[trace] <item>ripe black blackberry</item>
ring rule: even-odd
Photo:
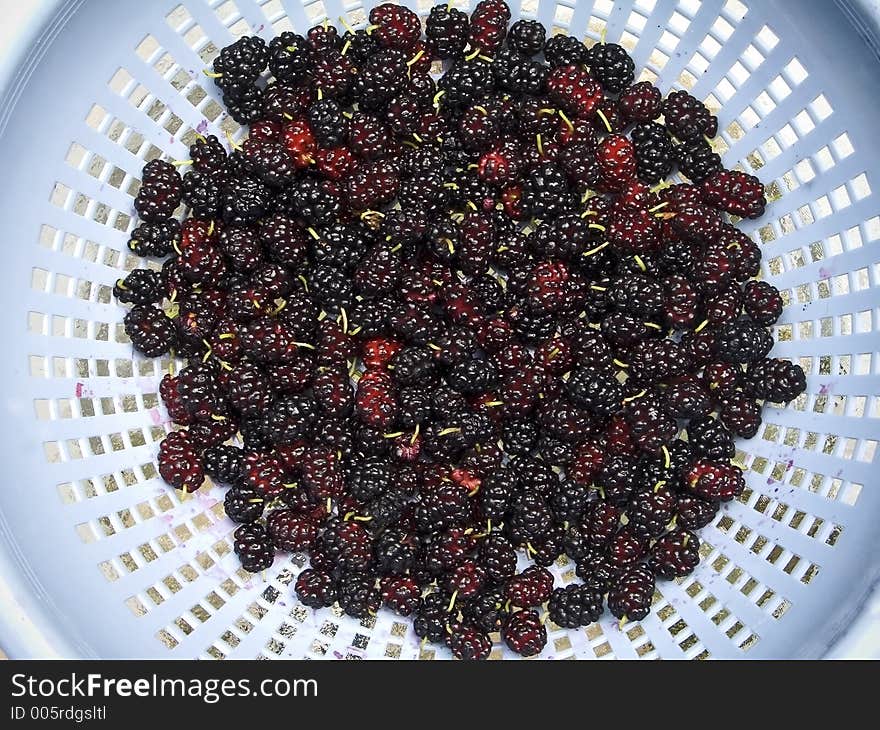
[[[243,470],[245,463],[245,453],[240,449],[231,445],[220,444],[206,450],[202,457],[203,466],[207,475],[216,481],[225,484],[236,485],[242,477]]]
[[[196,141],[189,147],[189,154],[193,164],[193,169],[212,177],[221,178],[225,176],[227,172],[226,164],[228,155],[225,148],[215,135],[209,135],[205,137],[197,137]]]
[[[585,45],[576,37],[565,34],[556,34],[546,40],[544,48],[544,55],[547,62],[551,67],[581,65],[587,63],[589,52]]]
[[[136,305],[125,316],[123,321],[125,332],[136,349],[148,357],[158,357],[167,353],[174,346],[176,339],[176,331],[172,320],[168,318],[162,310],[150,305]]]
[[[264,107],[264,93],[262,89],[254,84],[237,93],[224,92],[222,98],[223,104],[231,117],[240,124],[250,124],[259,120],[262,115]],[[234,158],[230,156],[230,167]]]
[[[758,398],[777,403],[787,403],[796,398],[806,390],[806,381],[803,368],[798,364],[776,358],[768,358],[756,362],[750,366],[747,375],[748,380],[754,394]]]
[[[362,109],[380,109],[391,99],[405,89],[408,80],[406,63],[407,57],[404,53],[395,49],[385,48],[370,56],[361,67],[361,72],[357,75],[353,92],[360,104]]]
[[[608,608],[615,617],[622,620],[636,621],[645,618],[649,613],[655,586],[654,577],[651,571],[643,565],[637,565],[625,573],[612,585],[608,595]]]
[[[216,217],[220,208],[222,189],[222,180],[194,169],[184,174],[182,182],[182,200],[185,205],[190,207],[194,216],[207,219]]]
[[[518,497],[511,506],[508,518],[505,523],[505,531],[515,545],[521,545],[538,538],[551,528],[553,518],[545,499],[535,492],[525,492]]]
[[[226,514],[233,522],[245,524],[255,522],[262,517],[265,508],[266,500],[257,490],[245,487],[234,487],[228,490],[224,498],[224,510]]]
[[[335,99],[325,98],[314,102],[309,108],[307,114],[309,125],[316,139],[321,146],[328,147],[335,147],[343,144],[347,138],[349,126],[347,118],[343,114],[343,109]]]
[[[227,223],[247,225],[261,219],[269,210],[271,195],[269,189],[261,182],[253,178],[245,177],[231,179],[224,187],[222,199],[222,216]]]
[[[700,183],[723,168],[720,156],[713,150],[711,145],[702,137],[695,137],[684,141],[674,147],[674,156],[680,171],[688,178],[695,183]]]
[[[314,53],[304,37],[289,31],[285,31],[271,40],[268,46],[268,67],[273,76],[280,82],[294,86],[298,85],[305,80],[314,62]]]
[[[632,497],[627,509],[628,527],[640,533],[653,537],[662,533],[673,517],[676,505],[675,495],[669,487],[658,482],[654,487],[639,490]]]
[[[593,75],[597,78],[605,90],[612,94],[619,94],[634,82],[635,63],[622,46],[614,43],[600,43],[593,46],[589,51],[587,62]]]
[[[507,44],[526,56],[533,56],[537,54],[543,49],[546,38],[546,29],[539,21],[522,19],[516,21],[509,29],[507,35]]]
[[[154,223],[162,221],[172,215],[180,202],[182,190],[181,178],[176,169],[171,163],[154,158],[143,167],[141,185],[134,202],[135,209],[142,220]]]
[[[384,575],[395,574],[404,574],[414,567],[420,543],[417,537],[400,530],[390,529],[382,532],[377,536],[373,544],[374,555],[376,568],[379,573]]]
[[[113,294],[120,303],[128,303],[138,305],[146,305],[159,302],[167,292],[165,280],[162,272],[149,269],[135,269],[124,278],[117,281],[113,289]]]
[[[369,533],[357,522],[340,520],[334,517],[326,523],[326,529],[317,539],[316,550],[328,558],[337,567],[343,571],[352,572],[365,571],[370,564],[372,559],[372,544]]]
[[[138,256],[146,256],[165,257],[173,251],[175,242],[179,244],[180,238],[180,224],[176,219],[168,217],[149,223],[142,223],[134,229],[128,242],[128,248]]]
[[[313,548],[318,529],[317,523],[309,517],[300,515],[295,509],[276,509],[269,514],[266,523],[266,528],[271,540],[277,549],[292,552],[308,551]]]
[[[328,607],[337,601],[337,583],[331,575],[325,572],[311,568],[307,568],[298,575],[295,584],[295,592],[298,598],[304,605],[317,609]]]
[[[443,592],[433,592],[423,598],[421,606],[417,610],[412,624],[416,635],[433,643],[444,641],[447,634],[447,627],[453,616],[449,608],[451,596]]]
[[[571,375],[566,385],[567,391],[574,402],[601,416],[607,416],[620,410],[625,394],[625,390],[618,380],[610,374],[588,367],[575,370]]]
[[[367,502],[390,488],[396,479],[396,470],[391,461],[383,457],[369,457],[353,465],[350,469],[346,481],[349,494],[360,502]]]
[[[505,452],[512,457],[528,455],[536,447],[538,435],[538,425],[530,419],[506,419],[502,425],[502,440]]]
[[[220,54],[213,60],[213,69],[215,74],[221,75],[214,77],[215,84],[225,93],[240,95],[244,90],[252,85],[266,68],[269,58],[269,53],[264,40],[258,36],[243,36],[231,44],[221,49]]]
[[[632,131],[631,135],[635,152],[639,180],[647,184],[654,184],[667,177],[673,168],[674,151],[672,141],[664,126],[654,121],[635,125]]]
[[[671,92],[663,102],[663,112],[667,130],[681,141],[704,137],[713,138],[717,133],[718,124],[717,118],[710,114],[704,104],[684,90]]]
[[[500,534],[493,532],[482,541],[479,550],[479,563],[485,569],[487,577],[491,582],[502,583],[516,573],[517,555],[511,543]]]
[[[458,623],[450,624],[446,643],[454,657],[461,660],[483,660],[488,658],[492,648],[492,642],[487,634],[470,625]]]
[[[433,43],[438,57],[442,59],[456,58],[462,55],[469,39],[469,19],[467,14],[457,9],[440,4],[432,7],[425,24],[425,34]]]
[[[622,454],[613,454],[605,459],[603,466],[596,479],[596,484],[604,490],[606,499],[613,504],[620,506],[626,505],[634,489],[643,481],[643,465],[638,459]]]
[[[264,527],[257,523],[241,525],[234,533],[234,551],[239,558],[242,566],[248,572],[257,573],[267,569],[273,564],[275,555],[275,548]]]
[[[374,575],[367,573],[352,573],[341,576],[338,585],[337,600],[341,609],[348,615],[357,618],[362,619],[375,614],[381,605],[381,596],[375,585],[376,579]]]
[[[711,459],[720,460],[729,459],[733,457],[735,453],[734,437],[720,421],[710,416],[705,416],[690,421],[687,427],[688,442],[696,453]]]
[[[279,188],[289,185],[295,172],[295,167],[292,159],[285,146],[279,142],[268,139],[260,139],[250,138],[244,142],[243,152],[249,166],[249,171],[262,182],[272,188]]]
[[[783,307],[783,300],[777,288],[765,281],[748,281],[745,286],[743,292],[743,301],[745,310],[750,319],[764,326],[774,325],[781,315]]]
[[[528,216],[540,219],[555,217],[573,209],[576,203],[575,197],[569,189],[567,176],[559,166],[551,162],[542,163],[529,171],[523,183],[521,202],[524,213]]]
[[[716,349],[719,359],[725,362],[745,364],[754,363],[766,357],[773,345],[773,337],[767,329],[747,319],[743,319],[724,325],[718,330],[716,342]]]
[[[465,619],[481,630],[490,633],[500,630],[509,614],[509,610],[506,606],[506,598],[501,587],[485,588],[470,599],[461,609]]]
[[[470,106],[482,100],[493,91],[494,79],[490,65],[476,58],[474,61],[456,61],[440,80],[438,86],[444,93],[441,104],[460,109]]]
[[[556,588],[550,596],[548,608],[550,620],[562,628],[577,628],[589,625],[597,620],[604,610],[604,601],[601,592],[594,587],[584,584],[571,584],[563,588]]]

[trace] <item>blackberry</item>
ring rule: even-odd
[[[544,48],[544,56],[547,62],[551,67],[578,66],[585,64],[589,56],[589,51],[581,41],[573,36],[565,34],[556,34],[547,39]]]
[[[741,470],[734,465],[701,459],[693,463],[686,476],[687,485],[691,492],[697,496],[710,501],[729,501],[741,494],[746,485]]]
[[[479,60],[469,61],[460,60],[455,62],[439,81],[438,86],[444,93],[441,103],[450,107],[462,109],[480,101],[492,92],[494,85],[494,79],[490,65]]]
[[[546,29],[539,21],[522,19],[516,21],[507,32],[507,41],[508,45],[526,56],[533,56],[539,53],[544,47],[546,36]]]
[[[158,159],[154,159],[146,164],[143,169],[141,185],[134,202],[134,207],[141,219],[149,223],[158,223],[166,219],[173,214],[181,200],[182,188],[181,178],[176,169],[171,163]]]
[[[335,147],[341,145],[346,141],[348,134],[348,119],[342,114],[342,109],[338,102],[333,99],[326,98],[315,102],[309,108],[307,114],[309,125],[318,143],[325,147]]]
[[[721,421],[733,434],[745,438],[751,438],[757,434],[761,424],[761,406],[751,397],[742,394],[738,394],[727,399],[724,403],[719,415]],[[780,392],[780,396],[785,395]]]
[[[697,454],[719,461],[732,458],[735,453],[735,447],[732,435],[721,422],[710,416],[705,416],[693,420],[687,425],[688,442]]]
[[[603,466],[596,480],[597,485],[604,490],[606,499],[613,504],[623,505],[627,503],[632,492],[642,478],[642,464],[628,455],[614,454],[604,460]]]
[[[589,51],[587,62],[592,72],[607,91],[612,94],[619,94],[634,82],[635,63],[622,46],[612,43],[600,43],[593,46]]]
[[[234,551],[239,558],[242,566],[248,572],[257,573],[267,569],[274,563],[275,549],[263,526],[257,523],[243,525],[236,529],[234,536]]]
[[[604,609],[604,603],[602,594],[594,588],[588,585],[571,584],[563,588],[556,588],[550,596],[548,608],[550,620],[561,627],[571,629],[586,626],[598,620]]]
[[[290,183],[295,172],[295,164],[283,143],[271,140],[256,139],[252,137],[245,141],[243,148],[243,153],[247,159],[251,172],[262,182],[268,186],[275,188],[283,187]]]
[[[215,83],[226,93],[238,95],[245,89],[253,84],[265,69],[269,59],[269,52],[263,39],[257,36],[243,36],[231,44],[221,49],[220,53],[213,61],[214,74],[221,74],[214,78]],[[281,41],[280,37],[275,41]]]
[[[714,173],[703,181],[701,187],[703,201],[719,209],[742,218],[754,219],[763,215],[765,209],[766,201],[764,186],[756,177],[740,171],[721,170]]]
[[[379,534],[373,545],[376,568],[381,574],[403,574],[410,570],[415,564],[419,543],[416,537],[398,530],[387,530]]]
[[[651,571],[643,565],[639,565],[632,568],[618,579],[612,586],[608,595],[608,608],[615,617],[622,620],[636,621],[644,618],[648,615],[655,587],[654,577]]]
[[[221,178],[225,176],[227,171],[226,166],[228,156],[225,148],[215,135],[210,135],[206,137],[199,137],[189,148],[189,156],[193,163],[193,169],[200,172],[216,178]]]
[[[410,576],[390,576],[381,579],[380,584],[382,603],[398,614],[404,616],[409,616],[418,608],[421,593],[418,582]]]
[[[664,407],[674,418],[696,418],[708,415],[713,409],[711,395],[701,382],[695,379],[682,379],[681,381],[670,383],[663,392],[662,398]]]
[[[191,209],[194,216],[208,219],[216,217],[220,209],[222,188],[222,181],[198,170],[193,170],[184,174],[182,182],[182,202]]]
[[[148,305],[136,305],[125,316],[123,321],[125,332],[131,341],[134,347],[148,357],[158,357],[167,353],[174,346],[176,338],[174,324],[161,309]]]
[[[397,50],[388,48],[379,51],[366,60],[356,78],[353,93],[360,103],[362,109],[380,109],[391,99],[399,94],[407,85],[407,74],[406,55]]]
[[[521,573],[512,577],[506,582],[505,595],[512,605],[521,608],[528,608],[540,605],[548,599],[553,589],[553,575],[545,568],[534,565],[526,569]]]
[[[128,242],[128,248],[138,256],[147,256],[162,257],[171,253],[176,243],[180,242],[180,223],[175,219],[169,217],[149,223],[143,223],[134,229]]]
[[[416,635],[429,641],[435,643],[444,641],[447,635],[447,627],[452,617],[449,607],[451,597],[443,592],[433,592],[423,598],[422,604],[416,611],[413,626]]]
[[[676,514],[678,527],[694,530],[704,527],[713,521],[718,511],[718,504],[693,495],[681,494],[677,498]]]
[[[543,497],[534,492],[525,492],[517,498],[511,507],[505,527],[507,533],[514,544],[521,545],[538,538],[547,531],[552,523],[552,514]]]
[[[264,216],[268,212],[270,200],[270,193],[268,188],[258,180],[247,177],[231,179],[224,187],[222,201],[222,214],[225,221],[231,224],[241,224],[245,225],[256,221]]]
[[[323,571],[307,568],[298,575],[295,584],[295,593],[300,602],[307,606],[317,609],[333,606],[337,599],[337,583],[331,575]]]
[[[427,533],[466,523],[469,515],[469,506],[467,498],[467,491],[454,483],[446,483],[421,496],[416,508],[416,523],[420,532]]]
[[[185,431],[176,431],[167,435],[160,444],[158,459],[159,472],[164,481],[173,487],[188,492],[193,492],[200,488],[204,479],[204,472],[196,451]]]
[[[146,305],[159,302],[166,294],[165,280],[161,272],[149,269],[135,269],[124,278],[117,281],[113,289],[113,294],[120,303],[129,303],[137,305]]]
[[[414,45],[421,35],[421,24],[418,16],[411,9],[392,3],[383,3],[371,9],[369,16],[370,23],[375,26],[374,32],[379,42],[383,46],[405,50]]]
[[[806,381],[803,369],[800,365],[784,360],[772,358],[760,360],[749,367],[747,376],[755,396],[761,399],[777,403],[787,403],[793,400],[806,390]]]
[[[263,112],[264,105],[263,90],[256,85],[252,85],[235,94],[228,92],[224,92],[222,98],[223,104],[231,117],[240,124],[250,124],[258,121]]]
[[[503,589],[499,587],[485,588],[470,599],[461,609],[464,619],[486,633],[493,633],[501,629],[509,614]]]
[[[326,557],[342,571],[351,572],[363,571],[370,565],[372,558],[371,542],[369,534],[359,523],[351,521],[346,522],[334,518],[328,522],[325,531],[318,536],[315,549]]]
[[[566,385],[567,391],[574,402],[601,416],[606,416],[618,411],[621,407],[625,392],[623,387],[616,378],[608,374],[587,367],[575,370],[571,375]]]
[[[337,600],[344,613],[354,618],[362,619],[375,614],[381,605],[381,596],[375,585],[375,577],[370,574],[352,573],[341,576],[338,586]]]
[[[233,522],[245,524],[255,522],[263,516],[266,500],[255,490],[243,487],[236,487],[227,491],[224,500],[224,510],[226,514]]]
[[[546,162],[529,171],[523,185],[521,202],[524,211],[528,216],[541,219],[554,217],[572,209],[575,204],[574,197],[569,188],[565,173],[554,163]]]
[[[673,147],[671,139],[663,126],[654,121],[635,125],[632,131],[631,135],[635,153],[639,180],[649,185],[667,177],[673,168]]]
[[[781,315],[783,307],[783,300],[777,288],[765,281],[750,281],[745,284],[743,295],[744,306],[746,313],[751,320],[763,326],[774,325]]]
[[[675,147],[674,155],[680,171],[693,182],[699,184],[723,168],[720,156],[715,152],[710,144],[703,137],[696,137],[685,141]]]
[[[749,320],[743,319],[722,326],[718,331],[716,343],[716,349],[719,359],[725,362],[745,364],[756,362],[766,357],[773,345],[773,337],[765,328]]]
[[[317,535],[318,527],[314,521],[298,514],[292,509],[279,509],[270,513],[266,522],[266,528],[270,538],[277,549],[296,552],[312,550]]]
[[[701,102],[684,90],[671,92],[663,102],[663,113],[667,128],[676,138],[683,141],[696,138],[707,137],[711,138],[716,136],[718,124],[717,120]]]
[[[640,490],[634,494],[627,509],[628,526],[635,531],[654,537],[662,533],[673,517],[676,504],[676,498],[670,488],[659,482],[652,488]]]
[[[652,548],[648,561],[648,566],[658,578],[670,580],[686,576],[693,572],[700,560],[699,550],[700,542],[697,536],[693,532],[677,529],[659,538]]]
[[[506,419],[502,425],[502,439],[505,452],[511,457],[528,455],[536,446],[538,435],[538,425],[530,419]]]
[[[510,542],[500,534],[493,533],[480,543],[479,555],[480,565],[485,569],[487,578],[494,583],[502,583],[516,573],[517,558],[516,553]]]
[[[236,485],[241,478],[245,462],[245,455],[239,448],[229,445],[217,445],[206,450],[203,455],[202,462],[206,474],[216,481],[227,484]]]
[[[619,99],[619,105],[620,111],[624,118],[632,122],[641,123],[653,121],[659,117],[662,111],[662,94],[654,85],[647,81],[643,81],[632,85],[622,93]]]
[[[456,623],[450,626],[446,642],[451,652],[456,659],[465,660],[483,660],[488,658],[492,648],[492,643],[487,634],[472,626]]]
[[[469,19],[467,14],[455,8],[448,7],[441,4],[432,7],[425,22],[425,35],[433,43],[437,56],[442,59],[461,57],[469,39]]]
[[[268,46],[268,68],[278,82],[295,86],[305,80],[314,62],[314,54],[304,37],[289,31],[285,31],[271,40]]]
[[[501,637],[510,649],[524,657],[529,657],[539,654],[547,643],[547,631],[537,612],[530,610],[523,610],[513,614],[505,621],[501,633]]]

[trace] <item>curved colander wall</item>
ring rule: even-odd
[[[304,557],[286,554],[263,576],[240,571],[219,490],[205,488],[186,501],[160,481],[155,464],[158,444],[170,426],[156,389],[168,364],[136,357],[120,325],[124,312],[110,296],[119,274],[145,264],[126,249],[127,233],[133,226],[133,195],[144,162],[160,155],[183,160],[196,133],[239,136],[243,130],[222,112],[214,85],[201,73],[222,47],[241,34],[271,35],[344,15],[352,26],[365,24],[363,5],[332,0],[154,0],[148,3],[91,0],[54,5],[11,73],[0,115],[2,281],[5,333],[2,358],[4,483],[0,496],[0,641],[12,656],[445,658],[446,649],[421,645],[408,622],[383,611],[374,619],[355,621],[329,609],[317,612],[298,604],[291,587]],[[686,88],[718,112],[724,162],[762,177],[771,202],[764,218],[743,225],[763,249],[762,275],[782,291],[787,305],[776,330],[775,355],[799,361],[807,374],[807,392],[785,408],[766,408],[759,436],[739,443],[736,460],[746,471],[748,489],[701,532],[703,561],[693,576],[660,585],[652,615],[622,627],[609,617],[580,631],[553,630],[543,656],[553,658],[803,657],[823,655],[858,615],[880,572],[880,496],[874,463],[880,421],[878,331],[880,150],[874,142],[880,118],[877,58],[846,12],[828,2],[697,0],[510,2],[515,17],[537,17],[556,31],[621,42],[660,89]],[[572,563],[553,566],[558,585],[575,580]],[[424,16],[432,3],[410,3]]]

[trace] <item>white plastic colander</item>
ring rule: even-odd
[[[222,111],[214,85],[201,73],[222,47],[241,34],[271,35],[343,16],[355,27],[366,21],[362,0],[150,0],[48,2],[5,75],[5,94],[0,102],[0,238],[2,245],[3,358],[2,487],[0,491],[0,645],[12,656],[441,658],[447,650],[420,644],[408,621],[381,610],[377,618],[358,622],[332,610],[314,611],[297,603],[291,585],[304,557],[282,555],[264,577],[239,570],[219,489],[205,489],[184,502],[158,478],[154,457],[169,424],[156,390],[167,365],[132,355],[110,288],[123,272],[145,264],[125,247],[133,220],[133,194],[144,162],[160,155],[183,160],[196,133],[242,133]],[[878,437],[880,204],[872,189],[879,184],[880,77],[874,36],[855,5],[824,0],[563,0],[511,1],[514,17],[537,17],[554,31],[621,42],[660,89],[686,88],[718,112],[725,163],[760,175],[772,202],[763,218],[742,227],[762,244],[762,274],[780,289],[787,302],[773,355],[798,360],[807,372],[807,393],[785,408],[766,408],[760,435],[740,443],[736,459],[746,472],[748,490],[701,532],[703,563],[688,579],[659,583],[653,614],[621,629],[610,616],[583,630],[552,630],[543,657],[804,657],[878,652],[878,609],[865,603],[880,574],[880,480],[871,476]],[[575,580],[571,563],[553,566],[559,584]],[[432,2],[407,2],[425,16]]]

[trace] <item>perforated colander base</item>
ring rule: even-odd
[[[241,136],[201,71],[237,35],[298,30],[344,14],[353,27],[366,22],[362,3],[231,0],[131,3],[94,0],[64,5],[34,55],[6,113],[1,167],[26,183],[0,203],[9,264],[2,273],[13,332],[3,367],[7,410],[6,459],[12,481],[0,494],[9,579],[21,588],[20,605],[49,642],[43,647],[12,639],[18,653],[56,651],[70,656],[444,658],[447,650],[421,646],[408,621],[385,612],[359,623],[332,609],[316,612],[297,603],[291,584],[305,557],[283,554],[263,577],[239,570],[219,489],[205,489],[184,502],[158,478],[155,461],[158,444],[170,427],[156,387],[168,364],[134,357],[110,290],[123,271],[158,264],[133,257],[126,247],[140,167],[155,156],[183,159],[196,133]],[[877,443],[877,252],[880,224],[871,185],[878,155],[870,135],[877,127],[876,86],[865,51],[831,3],[755,2],[750,7],[736,0],[510,3],[515,17],[538,17],[550,28],[595,41],[603,31],[630,50],[642,75],[664,89],[687,88],[718,112],[725,163],[759,175],[767,183],[771,204],[765,217],[742,227],[763,244],[763,274],[783,292],[787,306],[776,331],[775,355],[798,360],[807,372],[808,392],[784,409],[766,407],[764,427],[754,440],[739,443],[735,461],[746,471],[748,489],[701,533],[703,564],[690,578],[660,584],[651,616],[620,628],[610,616],[580,631],[551,630],[544,658],[812,656],[823,652],[858,606],[878,570],[877,489],[868,482]],[[575,580],[574,565],[563,558],[553,568],[559,585]],[[423,17],[432,3],[417,3]]]

